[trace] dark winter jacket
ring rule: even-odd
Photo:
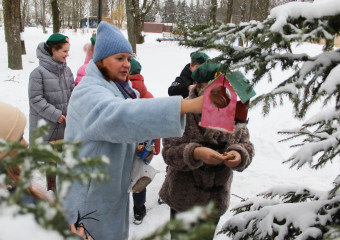
[[[249,139],[249,133],[246,124],[237,123],[234,127],[234,133],[230,134],[198,126],[201,119],[201,114],[186,114],[187,120],[185,131],[183,137],[179,138],[171,138],[163,139],[163,148],[162,153],[165,163],[169,166],[166,177],[159,194],[161,199],[165,201],[170,207],[178,212],[185,211],[196,205],[203,206],[207,205],[210,201],[214,201],[217,209],[217,216],[223,215],[229,206],[230,194],[230,188],[233,176],[233,170],[242,171],[250,164],[254,155],[254,148]],[[208,165],[200,161],[193,160],[193,152],[196,147],[208,147],[222,153],[233,150],[238,151],[241,155],[242,160],[239,166],[233,169],[229,168],[225,164],[213,165]],[[193,98],[197,97],[196,86],[190,93],[189,98]]]
[[[28,91],[30,108],[29,127],[29,137],[31,141],[39,120],[43,119],[49,123],[50,127],[49,133],[44,137],[44,141],[64,139],[65,121],[61,124],[57,122],[62,115],[67,116],[67,108],[71,93],[74,87],[74,79],[70,68],[64,63],[58,62],[54,60],[44,47],[44,43],[40,43],[37,48],[37,57],[39,60],[39,66],[33,70],[30,75]]]
[[[169,96],[180,95],[184,98],[188,97],[189,93],[188,86],[193,84],[194,82],[191,76],[192,73],[190,67],[190,63],[185,66],[180,75],[181,76],[176,77],[175,81],[174,81],[168,89],[168,92]]]

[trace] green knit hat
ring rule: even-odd
[[[140,74],[142,66],[141,68],[141,66],[139,62],[133,58],[130,63],[131,67],[130,65],[130,74],[132,75],[136,74]]]
[[[96,37],[91,37],[90,40],[92,45],[94,46],[96,41]]]
[[[53,33],[48,39],[46,42],[47,45],[52,45],[62,43],[69,43],[69,38],[66,36],[62,34],[58,33]]]
[[[190,54],[191,60],[192,62],[196,62],[200,64],[204,63],[204,62],[210,58],[208,55],[202,52],[193,52]]]
[[[214,79],[215,77],[215,73],[217,72],[221,65],[220,63],[215,63],[208,62],[201,64],[192,74],[191,76],[195,83],[204,83]]]

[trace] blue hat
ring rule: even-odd
[[[105,58],[112,55],[119,53],[128,53],[133,54],[133,51],[131,45],[127,39],[123,35],[117,27],[110,24],[106,22],[102,21],[98,26],[96,40],[94,52],[93,61],[96,62]]]

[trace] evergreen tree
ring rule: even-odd
[[[179,0],[177,4],[177,23],[182,25],[187,23],[189,19],[188,18],[188,11],[186,3],[186,0],[181,1]]]
[[[162,16],[161,15],[163,22],[168,23],[175,23],[176,21],[176,6],[174,0],[166,0],[163,7]]]
[[[4,190],[0,190],[0,218],[8,220],[8,227],[11,223],[10,219],[24,219],[24,223],[31,223],[36,226],[40,226],[40,231],[47,230],[61,236],[59,239],[79,239],[75,234],[70,231],[69,226],[64,215],[63,200],[72,182],[77,181],[85,182],[90,180],[101,181],[108,179],[108,176],[103,167],[109,162],[106,158],[79,158],[77,149],[81,143],[58,143],[53,145],[47,144],[42,144],[42,135],[47,133],[48,126],[44,125],[37,130],[34,141],[30,143],[29,147],[21,143],[0,140],[0,147],[1,151],[17,152],[17,156],[7,156],[1,160],[0,185],[5,186],[11,180],[4,174],[3,170],[13,167],[21,166],[20,171],[20,177],[17,183],[15,192],[11,194]],[[44,175],[57,175],[60,182],[57,190],[53,197],[53,203],[51,204],[44,200],[38,200],[36,205],[23,204],[20,200],[27,194],[26,189],[30,188],[31,180],[37,173],[37,171]],[[31,233],[27,231],[27,238],[35,238],[37,233],[35,228]],[[19,229],[14,220],[13,225],[11,229]],[[91,171],[84,171],[84,169],[91,169]]]
[[[297,148],[296,152],[285,161],[292,167],[300,168],[307,165],[316,170],[323,167],[339,157],[340,147],[340,76],[340,50],[334,47],[334,39],[340,32],[340,10],[338,0],[324,0],[311,2],[291,2],[272,9],[269,17],[262,22],[253,21],[239,25],[229,24],[225,25],[221,23],[201,31],[190,30],[179,42],[187,46],[199,47],[201,51],[212,49],[217,50],[220,54],[212,61],[218,61],[223,64],[222,71],[226,73],[238,69],[242,69],[247,73],[253,86],[267,78],[271,83],[273,68],[281,68],[283,72],[295,72],[270,91],[257,97],[251,102],[250,107],[263,103],[263,112],[265,116],[273,108],[288,101],[293,102],[294,110],[293,117],[303,119],[318,102],[322,102],[325,106],[320,111],[297,128],[281,132],[288,137],[283,140],[302,139],[300,143],[293,146]],[[336,239],[340,234],[340,177],[335,177],[334,188],[323,191],[317,191],[309,187],[274,187],[255,198],[246,200],[233,209],[235,216],[226,222],[222,232],[235,239]],[[296,51],[301,44],[319,43],[324,40],[323,52],[318,55],[314,56]],[[234,43],[239,42],[244,44],[239,46]]]
[[[214,231],[215,233],[215,222],[211,219],[207,219],[207,216],[211,215],[214,211],[214,204],[210,203],[205,207],[195,207],[185,212],[177,214],[175,219],[172,219],[167,223],[163,226],[157,229],[154,233],[147,237],[142,240],[152,240],[156,239],[161,240],[167,240],[169,231],[171,231],[171,235],[172,239],[191,240],[195,240],[210,239]]]

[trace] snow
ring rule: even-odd
[[[292,118],[293,112],[291,103],[285,99],[284,104],[273,109],[267,117],[263,117],[260,106],[253,109],[249,112],[249,127],[251,140],[255,146],[255,156],[251,165],[244,172],[235,172],[231,190],[232,194],[229,209],[221,218],[217,228],[218,231],[231,215],[230,209],[240,204],[241,198],[248,199],[254,198],[258,193],[265,191],[276,186],[293,185],[303,185],[310,186],[317,190],[331,189],[333,181],[338,174],[340,165],[338,158],[334,160],[332,165],[327,166],[317,171],[310,169],[307,165],[298,170],[281,163],[294,154],[295,150],[288,147],[294,142],[277,143],[283,138],[276,133],[283,129],[291,129],[300,125],[307,119],[312,122],[320,111],[321,104],[313,109],[306,119],[299,121]],[[168,88],[184,67],[190,60],[189,54],[196,49],[179,46],[173,41],[155,41],[163,35],[155,33],[145,33],[145,43],[137,46],[137,58],[143,67],[141,72],[145,79],[145,83],[149,91],[156,97],[166,97]],[[3,49],[0,58],[0,100],[18,107],[28,118],[29,112],[27,90],[30,72],[39,64],[36,55],[36,48],[39,43],[46,40],[53,31],[48,27],[48,34],[43,34],[41,29],[35,28],[26,28],[23,37],[25,41],[27,54],[23,56],[23,70],[10,70],[7,66],[7,47],[5,43],[3,28],[0,28],[0,48]],[[170,214],[169,208],[166,204],[158,205],[158,193],[164,179],[166,166],[160,154],[152,160],[151,165],[159,171],[147,189],[147,200],[146,204],[147,214],[142,224],[137,226],[133,224],[132,197],[130,204],[130,239],[139,239],[151,233],[169,220]],[[70,38],[71,49],[67,62],[74,74],[83,63],[85,58],[82,45],[89,42],[93,31],[75,32],[66,29],[63,33]],[[23,231],[13,231],[17,234],[26,233],[25,237],[34,235],[36,239],[46,239],[45,234],[49,231],[40,229],[34,222],[30,216],[24,216],[14,219],[6,217],[6,213],[2,212],[0,218],[2,229],[13,230],[19,224]],[[277,68],[273,75],[273,83],[261,82],[254,88],[258,95],[271,90],[273,86],[287,77],[286,73]],[[294,51],[314,55],[322,54],[322,46],[310,44],[302,44]],[[333,90],[335,81],[339,81],[335,75],[329,77],[329,86],[326,90]],[[301,221],[298,217],[308,209],[297,209],[293,221]],[[317,1],[323,3],[334,4],[334,9],[339,6],[335,4],[337,0]],[[273,214],[279,215],[286,209],[278,206]],[[231,239],[223,235],[217,235],[214,239]],[[49,239],[58,239],[53,232],[49,232]],[[206,53],[212,57],[217,56],[217,52],[211,51]],[[331,112],[320,117],[331,117],[335,112]],[[24,136],[28,140],[28,124]],[[126,29],[122,33],[127,36]],[[0,239],[15,239],[6,237]]]
[[[325,91],[329,94],[337,90],[337,85],[340,84],[340,77],[339,79],[340,73],[340,64],[333,69],[332,70],[327,77],[319,92]],[[340,55],[339,52],[338,54]]]
[[[0,224],[2,227],[0,233],[0,239],[4,239],[19,240],[30,238],[38,239],[61,240],[63,239],[58,233],[51,230],[47,230],[42,228],[34,219],[34,215],[32,214],[18,215],[12,214],[17,212],[18,210],[17,208],[10,206],[5,208],[1,208],[0,213]]]
[[[271,28],[272,31],[280,31],[285,24],[287,23],[287,19],[291,17],[296,19],[300,17],[305,17],[303,18],[310,19],[319,18],[323,16],[330,16],[340,12],[340,5],[339,0],[319,0],[311,3],[307,2],[292,2],[273,8],[270,12],[270,17],[276,19],[274,23]]]

